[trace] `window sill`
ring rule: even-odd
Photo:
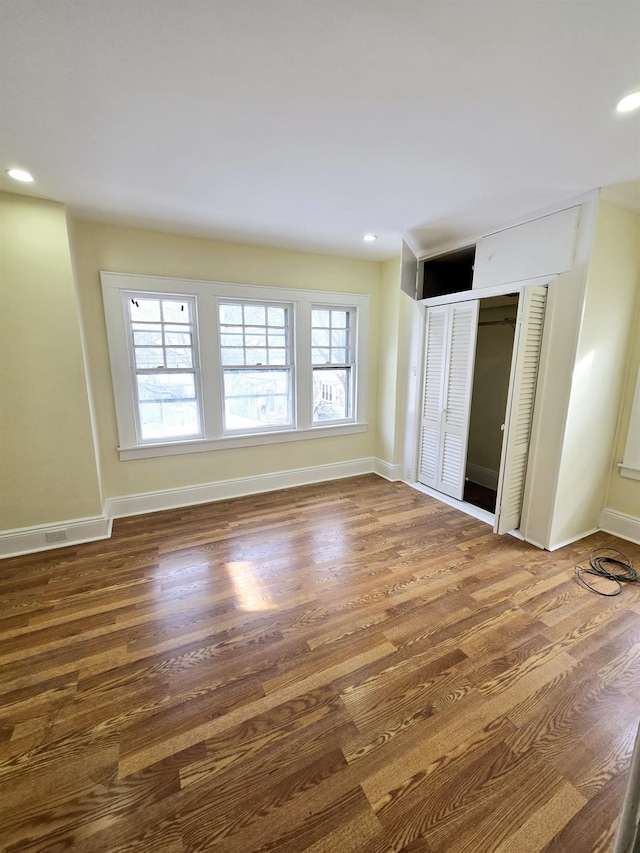
[[[622,463],[618,466],[620,470],[620,475],[624,477],[633,479],[640,480],[640,467],[636,467]]]
[[[231,436],[218,439],[198,439],[190,441],[171,442],[133,447],[118,447],[120,460],[125,461],[135,459],[232,449],[250,446],[263,445],[333,436],[339,436],[366,432],[369,425],[365,422],[314,427],[305,429]]]

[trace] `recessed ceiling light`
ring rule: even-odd
[[[25,183],[33,182],[34,178],[28,171],[22,169],[16,168],[11,168],[6,170],[6,173],[13,179],[22,182],[27,182]]]
[[[640,106],[640,90],[631,93],[621,99],[618,103],[616,108],[618,112],[629,112],[639,108]]]
[[[367,234],[363,235],[363,241],[368,242],[372,242],[376,240],[377,240],[377,235],[369,233],[370,234]]]

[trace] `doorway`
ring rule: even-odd
[[[418,462],[418,481],[423,485],[456,500],[473,515],[480,513],[492,521],[494,531],[500,534],[519,529],[523,503],[545,315],[547,286],[530,284],[520,287],[518,293],[484,298],[457,300],[427,308],[421,432]],[[476,339],[482,329],[483,341],[476,356]],[[472,425],[472,396],[475,411]]]
[[[512,361],[519,296],[515,294],[480,299],[474,367],[474,372],[463,500],[488,512],[495,513],[498,482],[502,450],[503,435]]]

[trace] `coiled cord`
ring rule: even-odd
[[[622,552],[615,548],[602,547],[594,550],[589,554],[589,567],[576,566],[575,571],[578,581],[588,589],[593,592],[603,596],[610,597],[620,594],[624,582],[638,582],[639,578],[638,572],[634,568],[630,559]],[[616,583],[618,588],[612,592],[604,592],[593,587],[583,575],[588,574],[606,578]]]

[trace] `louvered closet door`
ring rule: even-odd
[[[438,481],[438,467],[440,452],[444,387],[444,373],[446,365],[445,350],[447,343],[448,320],[449,314],[447,306],[428,309],[426,319],[425,364],[423,399],[423,410],[419,472],[419,482],[436,489]]]
[[[501,462],[498,482],[496,516],[494,529],[496,533],[502,534],[519,527],[524,490],[543,332],[547,289],[543,287],[527,287],[521,290],[505,421]]]
[[[475,352],[478,322],[479,300],[448,305],[449,315],[449,337],[446,352],[447,357],[444,374],[444,403],[442,415],[442,428],[437,489],[450,496],[462,500],[464,487]]]
[[[424,389],[419,481],[460,500],[463,493],[478,314],[478,301],[473,301],[427,309]]]

